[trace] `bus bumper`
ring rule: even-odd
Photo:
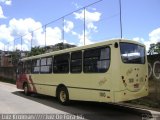
[[[126,90],[117,92],[114,92],[114,102],[120,102],[132,100],[147,96],[148,94],[148,89],[146,88],[147,89],[143,89],[137,92],[134,92]]]

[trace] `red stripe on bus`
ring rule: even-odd
[[[33,85],[33,92],[37,92],[37,89],[36,88],[30,75],[29,76],[29,82],[30,80],[32,87]]]

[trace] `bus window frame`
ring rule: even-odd
[[[71,52],[70,59],[70,73],[75,74],[81,73],[83,70],[83,66],[82,68],[83,64],[83,54],[82,50],[77,50],[79,51],[75,51]],[[73,64],[72,60],[81,60],[81,65],[79,65],[80,69],[80,71],[74,72],[72,70],[72,66],[73,68],[72,64]],[[72,59],[72,54],[75,54],[80,52],[81,54],[81,59]]]
[[[40,74],[40,66],[41,58],[34,58],[36,59],[32,59],[32,63],[31,72],[33,74]],[[33,63],[34,60],[37,60],[35,61],[39,60],[39,66],[34,66]],[[33,67],[34,68],[35,67],[39,67],[39,71],[35,72],[34,71]]]
[[[23,74],[23,66],[24,62],[22,61],[21,60],[18,64],[17,70],[17,74]]]
[[[42,57],[40,60],[40,72],[38,73],[43,74],[52,74],[53,72],[53,66],[52,68],[53,64],[53,57],[52,56],[48,56],[46,57]],[[41,69],[42,66],[48,66],[49,67],[49,71],[47,72],[42,72]],[[43,60],[41,59],[46,59],[46,65],[42,65],[41,61]],[[51,64],[48,65],[48,58],[51,58]],[[50,71],[50,69],[51,69],[51,70]]]
[[[23,73],[27,74],[31,74],[32,68],[32,60],[25,60],[27,61],[23,61]],[[27,68],[29,68],[28,65],[29,67],[28,63],[29,61],[30,65],[30,69]],[[28,72],[28,70],[29,70],[29,71]]]
[[[52,66],[53,68],[52,68],[53,70],[52,70],[54,74],[69,74],[70,73],[70,52],[62,53],[62,54],[57,54],[57,55],[54,55],[53,65]],[[57,67],[57,71],[56,72],[54,67],[56,66],[62,65],[63,63],[59,63],[57,64],[57,63],[55,63],[55,61],[57,59],[56,57],[58,56],[59,57],[59,56],[66,56],[67,55],[68,56],[68,63],[67,63],[67,67],[68,67],[67,71],[66,72],[62,71],[60,72],[58,71],[58,67]],[[58,72],[57,72],[58,71]]]
[[[100,46],[86,49],[84,49],[83,54],[83,72],[87,74],[93,74],[91,73],[96,74],[101,73],[105,73],[109,70],[111,63],[111,49],[109,45],[103,45],[105,46]],[[100,72],[96,72],[92,71],[94,72],[89,72],[85,71],[85,52],[89,50],[98,49],[103,49],[104,48],[109,48],[109,59],[105,59],[101,60],[98,61],[109,60],[109,64],[105,71]]]

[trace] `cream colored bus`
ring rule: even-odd
[[[61,104],[67,104],[71,100],[89,101],[106,102],[118,102],[131,100],[143,97],[148,95],[148,67],[146,54],[144,45],[134,41],[128,40],[114,39],[116,40],[111,40],[93,44],[80,47],[76,47],[58,51],[52,52],[30,57],[25,58],[21,59],[19,63],[17,79],[16,83],[18,89],[23,89],[25,94],[27,95],[30,93],[37,93],[57,97]]]

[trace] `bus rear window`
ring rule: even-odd
[[[122,61],[125,63],[129,63],[140,64],[144,64],[145,62],[145,50],[144,46],[139,46],[141,45],[136,44],[121,42],[120,45],[120,49]]]

